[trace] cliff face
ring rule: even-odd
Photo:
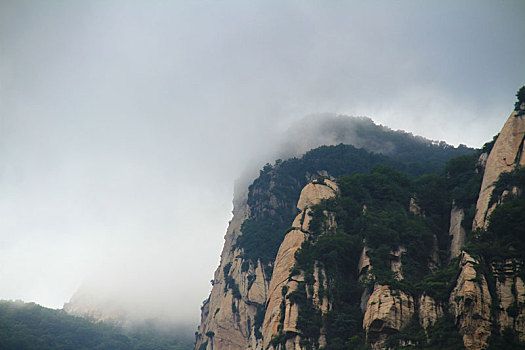
[[[485,276],[477,273],[476,268],[479,262],[474,259],[467,253],[463,252],[461,258],[460,264],[461,270],[455,287],[450,296],[450,307],[463,338],[464,345],[468,349],[483,349],[487,347],[487,340],[491,333],[491,306],[492,298],[489,292],[488,285]]]
[[[475,259],[465,252],[457,253],[462,244],[457,243],[462,240],[461,225],[458,230],[457,220],[451,218],[451,234],[453,235],[452,254],[461,254],[461,270],[457,280],[457,284],[450,297],[450,309],[455,317],[464,341],[467,350],[487,349],[487,341],[492,332],[492,325],[498,325],[501,332],[504,328],[514,329],[521,341],[525,340],[524,334],[525,330],[523,322],[525,315],[523,303],[525,297],[523,282],[518,272],[524,261],[509,259],[502,263],[487,266],[490,276],[495,282],[495,289],[491,295],[486,277],[480,272],[478,267],[480,263],[486,266],[489,262]],[[525,157],[523,153],[525,145],[525,118],[515,111],[510,115],[496,141],[486,161],[484,174],[473,223],[473,228],[488,228],[490,214],[501,201],[501,198],[492,198],[492,193],[496,182],[502,173],[509,172],[525,164]],[[494,298],[497,306],[495,310],[491,309]],[[453,210],[453,217],[463,214]]]
[[[220,265],[214,276],[212,292],[202,308],[202,319],[197,336],[196,349],[317,349],[324,346],[360,347],[366,344],[373,349],[391,349],[397,346],[424,345],[457,348],[463,346],[468,350],[498,348],[497,338],[508,328],[520,341],[525,342],[525,306],[524,261],[510,250],[510,259],[487,258],[480,248],[464,248],[467,240],[475,246],[490,224],[490,214],[503,203],[505,195],[522,193],[515,186],[495,199],[490,196],[500,175],[525,164],[525,116],[512,112],[490,152],[472,155],[474,167],[462,170],[457,184],[455,179],[424,177],[412,181],[396,171],[381,168],[362,176],[350,176],[337,183],[329,180],[307,182],[318,177],[351,173],[347,167],[341,174],[327,163],[323,163],[330,171],[323,171],[319,164],[305,166],[305,176],[293,177],[285,166],[287,176],[275,175],[276,168],[266,168],[250,189],[248,200],[237,206],[227,232]],[[266,240],[277,240],[270,257],[261,255],[251,242],[260,233],[247,223],[270,230]],[[299,196],[290,199],[290,188],[304,187]],[[472,219],[476,235],[469,237],[469,223]],[[474,181],[467,184],[463,178],[477,173]],[[331,198],[329,202],[315,208],[322,200]],[[281,238],[270,232],[283,231]],[[446,186],[460,186],[449,192]],[[264,238],[257,247],[267,246]],[[461,168],[463,159],[454,166]],[[290,204],[293,199],[297,203],[296,208]],[[248,236],[242,229],[251,230]]]
[[[431,297],[423,293],[418,299],[395,286],[375,283],[372,291],[366,288],[361,299],[361,308],[364,312],[363,325],[367,341],[373,350],[389,348],[386,342],[389,337],[403,330],[416,318],[424,329],[434,325],[437,320],[443,316],[443,307]],[[390,269],[394,274],[395,280],[400,281],[404,280],[402,258],[408,250],[403,246],[398,246],[396,250],[391,251],[389,261]],[[373,251],[365,246],[362,251],[358,266],[358,273],[363,282],[372,277],[369,270],[373,268],[368,255]],[[428,260],[430,269],[437,268],[439,264],[435,243]],[[422,209],[417,204],[414,198],[411,198],[408,209],[413,215],[424,216]]]
[[[495,278],[496,288],[496,292],[499,302],[499,312],[496,317],[501,330],[508,328],[513,329],[517,334],[521,342],[525,341],[525,284],[519,272],[523,267],[523,261],[518,261],[515,259],[507,259],[502,263],[493,265],[491,270]]]
[[[255,349],[260,342],[260,338],[255,333],[255,326],[257,313],[265,303],[269,284],[260,262],[256,267],[243,265],[242,252],[233,246],[241,231],[241,225],[249,214],[249,208],[244,200],[234,208],[234,214],[225,236],[225,243],[221,256],[221,262],[214,275],[212,290],[208,299],[204,302],[201,313],[201,322],[196,339],[196,349]]]
[[[363,327],[366,333],[367,342],[371,343],[372,349],[382,349],[386,347],[384,343],[388,336],[405,328],[410,321],[415,311],[415,303],[413,298],[402,291],[398,290],[392,290],[390,286],[376,284],[366,306],[363,322]]]
[[[271,341],[281,334],[300,333],[296,326],[299,313],[299,306],[291,302],[287,295],[295,291],[299,283],[304,282],[304,274],[290,276],[290,272],[295,264],[295,254],[302,244],[309,233],[309,228],[311,208],[322,200],[334,197],[338,190],[337,185],[331,181],[325,180],[321,183],[310,183],[302,191],[297,206],[300,212],[295,219],[292,225],[292,229],[288,232],[278,251],[275,261],[273,274],[270,284],[266,311],[262,328],[264,349],[274,349]],[[300,336],[295,336],[287,340],[285,348],[299,348]],[[319,285],[314,286],[314,297],[326,312],[328,305],[327,299],[320,301],[318,295]],[[326,278],[319,278],[319,274],[323,274],[322,270],[316,268],[314,275],[318,284],[320,279],[325,282]]]
[[[525,115],[520,115],[517,111],[513,111],[504,125],[487,159],[481,189],[477,203],[475,216],[473,226],[475,228],[487,226],[487,219],[496,204],[495,203],[489,207],[492,191],[495,183],[503,172],[508,172],[512,170],[518,165],[525,165]]]
[[[451,236],[450,255],[451,258],[455,258],[460,255],[462,248],[466,242],[466,232],[462,224],[464,217],[464,210],[453,205],[450,216],[450,220],[449,235]]]
[[[244,202],[235,212],[225,237],[225,243],[221,257],[221,263],[215,273],[212,290],[209,298],[203,303],[201,321],[197,335],[196,349],[233,349],[266,348],[274,335],[281,331],[284,325],[285,331],[294,331],[298,308],[287,301],[285,321],[280,323],[281,305],[283,301],[282,288],[288,288],[290,292],[294,290],[296,282],[288,280],[290,269],[295,263],[294,254],[300,247],[307,233],[310,219],[309,208],[324,199],[334,196],[337,190],[337,185],[329,180],[324,180],[324,184],[309,184],[302,190],[297,206],[300,212],[292,224],[292,229],[286,235],[281,244],[274,263],[272,276],[269,282],[260,260],[255,270],[243,257],[241,249],[235,247],[236,240],[241,233],[241,225],[249,216],[250,207]],[[296,281],[302,276],[295,276]]]

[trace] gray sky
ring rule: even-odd
[[[0,298],[33,301],[52,307],[61,307],[83,282],[151,310],[173,310],[177,318],[197,322],[200,302],[207,296],[231,212],[233,182],[247,166],[261,165],[270,160],[287,127],[307,114],[329,112],[370,117],[380,124],[451,143],[480,146],[498,132],[512,109],[517,89],[525,84],[525,2],[521,1],[190,1],[0,1]]]

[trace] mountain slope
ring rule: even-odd
[[[105,349],[112,350],[121,349],[126,350],[135,349],[182,350],[191,348],[191,339],[184,338],[181,334],[175,335],[173,330],[163,330],[157,327],[154,323],[146,324],[136,328],[127,330],[109,324],[99,323],[93,323],[86,319],[69,315],[63,311],[45,308],[33,303],[29,303],[6,301],[0,301],[0,349],[9,349],[26,350],[33,349],[67,349],[71,350],[82,349]],[[175,330],[176,334],[181,330]]]
[[[435,171],[435,164],[426,162],[432,154],[440,156],[440,169],[450,157],[474,152],[464,147],[458,148],[432,142],[403,133],[397,135],[403,141],[411,144],[414,149],[413,156],[408,153],[402,155],[411,162],[409,163],[395,158],[396,152],[388,156],[368,152],[349,145],[326,146],[313,150],[302,157],[283,161],[279,160],[273,165],[267,164],[251,186],[244,201],[238,200],[234,209],[234,216],[225,238],[226,242],[221,257],[221,263],[214,276],[212,291],[209,298],[203,303],[201,324],[197,335],[196,349],[212,348],[233,349],[261,348],[262,344],[261,327],[264,315],[276,254],[288,228],[297,214],[296,204],[302,188],[310,181],[319,177],[335,178],[345,174],[368,172],[377,164],[386,164],[414,175]],[[373,128],[374,132],[384,131],[386,140],[391,129]],[[370,137],[381,140],[377,134]],[[390,150],[394,149],[395,143],[389,146]]]
[[[210,298],[203,304],[202,321],[197,334],[196,349],[405,349],[525,349],[525,245],[525,200],[523,196],[525,185],[525,101],[519,102],[498,137],[481,149],[441,163],[439,174],[431,174],[436,165],[417,158],[421,150],[380,155],[343,145],[317,148],[304,156],[266,166],[251,186],[245,202],[240,205],[242,216],[234,217],[227,234],[220,266],[216,273]],[[316,190],[317,196],[310,206],[304,206],[303,194],[324,186],[334,192],[327,196]],[[428,147],[441,144],[422,142]]]

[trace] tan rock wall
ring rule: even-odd
[[[395,277],[399,280],[405,279],[404,278],[402,270],[402,260],[401,262],[402,255],[408,250],[403,246],[399,246],[396,250],[391,252],[391,259],[390,263],[391,271],[395,272],[396,273]]]
[[[449,300],[450,310],[454,316],[459,327],[459,331],[463,338],[464,344],[467,350],[478,350],[487,348],[487,340],[491,333],[491,328],[490,311],[492,300],[485,277],[477,274],[475,267],[479,263],[467,253],[462,251],[460,266],[461,269],[456,286],[452,292]]]
[[[368,301],[363,320],[363,327],[366,333],[367,342],[371,343],[372,349],[384,349],[384,342],[388,335],[403,329],[407,326],[416,310],[416,306],[412,297],[399,290],[393,290],[388,286],[376,284],[372,293]]]
[[[278,334],[281,316],[281,303],[285,302],[285,323],[288,330],[295,331],[295,322],[290,321],[296,319],[296,309],[292,310],[289,300],[282,295],[282,287],[288,288],[288,292],[292,292],[297,289],[298,281],[303,281],[303,276],[295,276],[294,279],[289,281],[290,269],[295,265],[295,253],[300,247],[305,238],[305,233],[299,230],[292,230],[286,236],[279,250],[275,261],[274,270],[270,284],[266,311],[262,329],[264,349],[266,349],[273,337]]]
[[[429,327],[433,325],[437,320],[439,318],[443,316],[443,307],[438,303],[431,297],[427,295],[423,294],[419,300],[419,319],[422,326],[425,330]]]
[[[513,259],[507,259],[503,264],[493,264],[492,269],[496,282],[496,291],[498,295],[499,304],[498,321],[501,330],[508,327],[516,331],[521,341],[525,341],[525,286],[523,280],[518,276],[518,272],[521,267],[521,262]]]
[[[201,314],[201,323],[198,330],[196,345],[197,349],[208,340],[207,350],[215,349],[236,350],[255,349],[261,341],[256,339],[253,328],[254,321],[257,310],[256,303],[264,304],[269,286],[262,267],[259,262],[256,267],[252,266],[246,271],[242,271],[241,251],[232,249],[236,239],[241,233],[240,227],[248,215],[249,209],[245,202],[235,205],[233,218],[230,223],[225,236],[225,242],[221,256],[221,262],[214,275],[214,284],[208,300],[204,305]],[[237,284],[241,295],[241,300],[233,297],[231,288],[225,292],[225,283],[224,268],[227,264],[231,264],[229,274]],[[250,284],[248,276],[255,276],[255,280]],[[213,333],[213,337],[205,336]]]
[[[460,255],[462,248],[466,242],[466,232],[462,225],[462,222],[464,218],[464,210],[453,205],[451,210],[450,221],[449,234],[452,238],[450,248],[450,255],[451,259],[456,257]]]
[[[297,305],[292,305],[282,292],[284,286],[288,294],[296,290],[299,282],[305,280],[302,275],[295,276],[290,279],[290,270],[295,264],[295,254],[307,236],[309,221],[309,213],[312,206],[317,204],[323,199],[327,199],[335,196],[338,190],[336,184],[329,180],[325,180],[325,184],[309,183],[302,191],[297,206],[300,211],[293,223],[294,229],[288,233],[281,244],[274,263],[274,268],[268,294],[267,307],[262,329],[264,349],[273,349],[270,345],[271,339],[280,333],[281,319],[284,318],[282,325],[282,332],[298,332],[296,325],[299,311]],[[322,308],[329,308],[327,299],[319,300],[319,283],[314,288],[314,301]],[[299,344],[300,336],[287,340],[286,349],[296,349],[300,348]],[[318,282],[320,273],[325,277],[323,271],[316,269],[315,274]],[[284,302],[284,316],[280,311]]]
[[[525,136],[525,116],[516,117],[516,112],[512,112],[510,116],[503,127],[499,136],[495,143],[493,148],[488,157],[485,170],[480,193],[476,208],[476,213],[473,224],[473,228],[481,227],[485,227],[487,223],[486,220],[493,208],[489,208],[490,197],[493,189],[493,185],[498,179],[499,175],[503,172],[510,172],[517,164],[521,165],[525,165],[525,158],[524,145],[523,141]],[[521,156],[517,160],[517,155],[521,152]]]

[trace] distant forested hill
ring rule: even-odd
[[[102,323],[93,323],[86,319],[72,316],[61,310],[56,310],[43,307],[34,303],[25,303],[18,301],[0,301],[0,349],[27,350],[31,349],[76,350],[82,349],[113,350],[125,349],[158,350],[186,350],[192,348],[192,339],[182,337],[172,330],[158,328],[154,323],[142,325],[133,329],[127,330],[114,326]]]

